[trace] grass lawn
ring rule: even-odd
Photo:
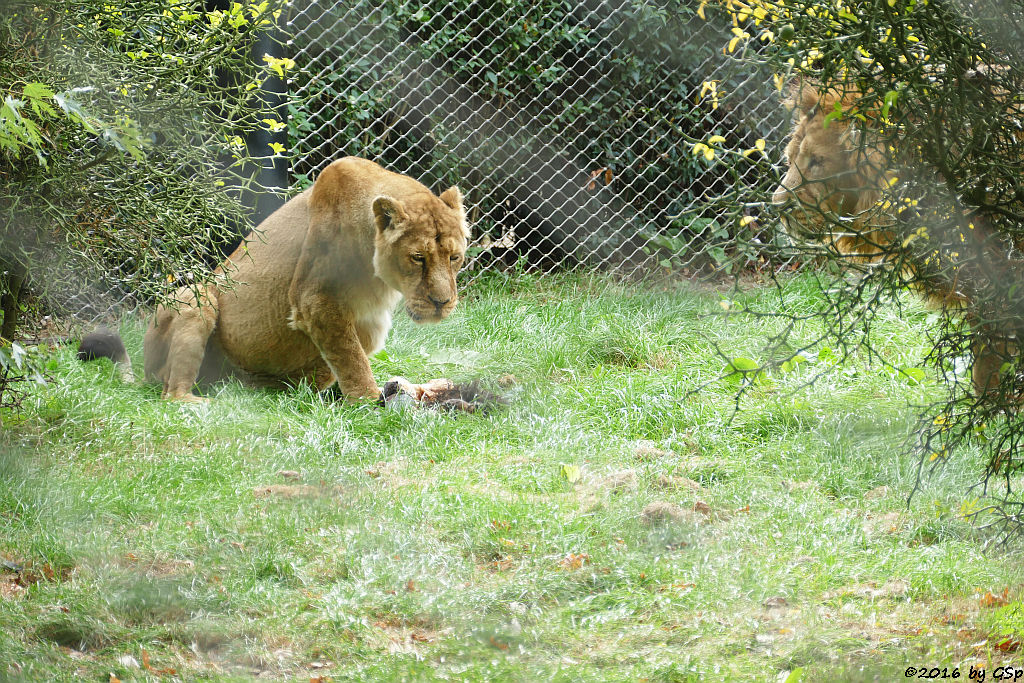
[[[721,372],[713,344],[736,356],[753,356],[775,323],[722,313],[722,298],[796,311],[813,307],[817,294],[807,279],[738,296],[681,284],[621,286],[600,277],[522,277],[506,282],[495,276],[471,284],[458,311],[442,325],[420,328],[400,313],[385,352],[373,361],[377,377],[478,379],[509,396],[510,407],[473,415],[331,403],[305,389],[275,394],[224,384],[206,407],[162,402],[154,386],[121,384],[109,362],[81,364],[64,348],[51,384],[34,389],[19,415],[4,415],[0,451],[0,678],[39,680],[217,679],[352,680],[787,680],[900,680],[909,666],[960,674],[1020,662],[1024,623],[1020,542],[981,553],[985,537],[959,517],[981,464],[967,451],[925,481],[908,505],[917,463],[900,452],[915,409],[941,391],[930,375],[919,385],[863,357],[833,365],[819,359],[754,387],[735,414],[734,386],[723,380],[688,394]],[[925,353],[926,311],[883,312],[875,344],[895,366],[918,366]],[[137,369],[141,370],[141,322],[129,320],[122,329]],[[808,372],[823,373],[816,385],[801,387]]]

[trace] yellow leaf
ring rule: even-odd
[[[570,464],[563,464],[561,468],[561,474],[569,484],[574,484],[580,480],[581,474],[581,469],[579,466]]]
[[[285,151],[286,148],[282,143],[273,142],[267,144],[273,150],[275,154],[280,154]]]
[[[721,143],[726,141],[726,137],[719,135],[712,135],[708,140],[708,144],[716,144]]]

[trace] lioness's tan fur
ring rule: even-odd
[[[404,295],[409,315],[418,322],[435,322],[447,317],[458,301],[455,276],[464,259],[468,234],[461,194],[455,186],[436,197],[421,183],[360,158],[348,157],[334,162],[322,171],[312,187],[292,199],[264,221],[214,273],[229,273],[234,286],[206,285],[197,295],[188,287],[175,293],[176,305],[159,307],[144,337],[145,377],[163,384],[164,398],[200,401],[191,391],[198,380],[205,383],[233,375],[257,385],[294,383],[306,379],[323,391],[337,380],[340,390],[349,398],[377,398],[380,394],[367,358],[381,349],[390,330],[393,308]]]

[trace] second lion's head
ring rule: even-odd
[[[786,230],[792,237],[836,243],[840,238],[835,234],[847,228],[855,233],[864,229],[862,219],[872,214],[886,182],[884,146],[865,139],[863,120],[848,113],[860,97],[857,91],[840,88],[823,88],[815,82],[803,80],[793,84],[785,104],[793,111],[793,129],[785,151],[788,166],[784,177],[773,195],[773,203],[779,207]]]

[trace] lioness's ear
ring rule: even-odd
[[[446,205],[457,212],[463,212],[463,196],[460,190],[457,187],[453,186],[443,192],[439,197]]]
[[[386,196],[382,196],[375,199],[372,204],[372,209],[374,216],[376,226],[379,232],[385,232],[390,229],[394,228],[396,224],[406,221],[406,213],[400,201],[391,197]]]
[[[469,228],[465,220],[465,212],[463,204],[463,195],[457,187],[453,186],[443,192],[439,197],[441,201],[451,208],[459,215],[463,225],[463,234],[469,239]]]

